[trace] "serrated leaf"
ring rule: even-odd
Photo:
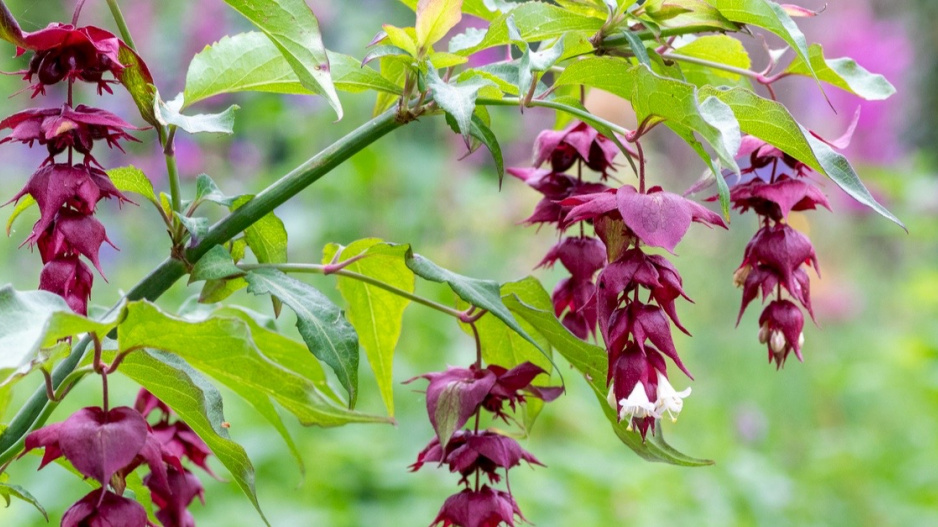
[[[759,138],[804,163],[821,174],[829,177],[849,195],[861,203],[871,208],[886,218],[905,228],[902,222],[876,200],[861,181],[852,167],[845,158],[800,125],[782,104],[760,97],[751,91],[739,88],[727,89],[707,87],[700,89],[698,96],[703,97],[719,98],[733,110],[743,132]]]
[[[419,0],[416,9],[416,44],[421,51],[425,51],[441,39],[454,27],[458,24],[462,16],[462,0]]]
[[[323,95],[341,120],[343,113],[330,73],[330,64],[323,43],[317,18],[305,0],[225,0],[225,2],[244,16],[270,38],[293,69],[301,83],[306,89]]]
[[[152,76],[143,60],[129,47],[121,41],[118,57],[123,68],[118,78],[119,82],[127,89],[135,103],[143,119],[158,129],[161,125],[154,112],[156,103],[156,90]]]
[[[896,90],[884,76],[871,73],[848,57],[829,59],[825,58],[823,48],[820,44],[812,44],[809,49],[809,53],[811,68],[808,68],[803,59],[798,56],[783,73],[797,75],[812,76],[812,69],[820,80],[868,100],[884,100],[894,94]]]
[[[352,278],[337,276],[337,287],[348,305],[348,319],[358,334],[359,343],[366,353],[377,382],[383,400],[390,416],[394,416],[393,379],[393,359],[396,345],[400,336],[404,310],[410,304],[410,300],[370,284]],[[340,263],[363,254],[363,258],[347,265],[344,269],[370,277],[412,294],[415,286],[415,274],[403,263],[407,246],[392,246],[374,238],[355,241],[345,248],[332,244],[325,247],[323,258],[324,263]]]
[[[154,114],[159,123],[164,126],[176,126],[192,134],[201,133],[217,133],[232,134],[234,125],[235,113],[240,107],[236,105],[231,105],[221,113],[186,115],[180,113],[184,103],[183,99],[184,94],[180,93],[177,97],[168,102],[162,101],[157,91],[154,101]]]
[[[190,284],[197,281],[206,280],[220,280],[238,274],[242,272],[235,264],[230,253],[224,247],[216,245],[209,250],[205,255],[200,258],[193,268],[189,280]]]
[[[138,194],[155,204],[159,204],[152,185],[152,184],[143,171],[132,165],[115,168],[107,170],[107,175],[116,188],[122,192],[129,192]]]
[[[42,351],[49,349],[62,350],[54,347],[59,340],[90,332],[103,336],[117,325],[117,314],[103,321],[95,321],[76,314],[70,309],[63,298],[55,294],[44,291],[19,292],[8,285],[0,288],[0,313],[4,314],[0,320],[0,386],[14,381],[52,357]]]
[[[386,418],[359,413],[343,407],[321,393],[313,383],[305,377],[278,364],[262,353],[252,338],[250,327],[244,321],[231,318],[211,318],[203,321],[193,322],[168,315],[155,306],[146,302],[133,302],[126,307],[126,319],[119,328],[118,341],[121,351],[148,348],[164,350],[177,355],[202,372],[229,387],[251,387],[254,391],[268,395],[307,426],[338,426],[354,422],[364,423],[387,422]]]
[[[11,504],[11,498],[16,498],[32,505],[39,511],[47,522],[49,521],[48,514],[36,498],[23,488],[17,485],[10,484],[0,481],[0,496],[5,502],[8,508]],[[0,10],[0,15],[5,8],[4,5],[2,10]]]
[[[20,198],[13,210],[7,222],[6,229],[7,236],[11,235],[13,226],[16,219],[24,212],[36,204],[35,200],[29,193]]]
[[[789,15],[781,6],[769,0],[707,0],[717,8],[722,15],[732,22],[760,27],[773,33],[786,42],[804,62],[810,64],[808,44],[804,35]],[[817,79],[815,72],[808,66],[809,72],[811,76]]]
[[[468,148],[470,144],[472,118],[475,108],[475,102],[480,90],[491,82],[479,77],[472,77],[465,81],[454,84],[449,84],[442,80],[435,69],[431,65],[428,69],[427,79],[429,88],[435,102],[456,121],[458,128],[464,139]]]
[[[235,482],[250,500],[260,515],[264,517],[256,497],[254,482],[254,468],[244,449],[230,438],[228,431],[223,425],[226,421],[223,412],[223,403],[220,393],[205,376],[176,355],[156,350],[141,350],[128,355],[122,363],[119,372],[137,382],[169,406],[208,446],[212,452],[231,474]]]
[[[523,329],[502,301],[500,287],[497,282],[466,277],[443,268],[422,256],[415,254],[409,247],[405,259],[407,266],[418,276],[430,281],[447,284],[459,298],[480,309],[484,309],[502,321],[510,328],[536,347],[546,355],[549,350],[540,348],[540,343]]]
[[[297,314],[297,328],[310,351],[318,358],[330,366],[349,395],[350,406],[354,407],[357,397],[359,354],[358,337],[353,327],[347,322],[340,309],[315,288],[273,269],[262,269],[249,272],[244,276],[248,283],[248,292],[258,295],[274,295]]]
[[[270,39],[260,32],[248,32],[225,37],[204,49],[194,57],[188,69],[184,94],[184,108],[197,102],[220,94],[250,91],[272,93],[314,95],[319,93],[308,89],[302,84],[290,64]],[[338,90],[357,91],[372,89],[399,93],[399,88],[383,79],[377,72],[369,68],[361,68],[361,63],[352,57],[327,51],[334,85]]]
[[[556,38],[567,32],[582,32],[592,35],[602,28],[604,21],[599,19],[575,13],[547,3],[537,2],[527,2],[520,5],[509,13],[503,14],[491,22],[490,26],[484,37],[477,43],[463,41],[457,46],[450,46],[450,52],[466,55],[491,47],[509,44],[512,40],[509,34],[508,19],[512,18],[522,39],[528,43]],[[467,44],[474,44],[468,47],[461,47]]]
[[[693,458],[680,453],[666,444],[661,436],[643,443],[640,433],[627,431],[628,423],[620,423],[613,408],[607,403],[606,372],[608,358],[605,350],[579,339],[572,334],[559,322],[551,311],[532,307],[514,297],[506,298],[506,305],[515,313],[530,324],[575,368],[583,374],[593,391],[605,415],[612,425],[614,431],[623,443],[647,461],[656,461],[685,466],[698,466],[711,465],[712,461]],[[661,426],[655,428],[660,435]]]

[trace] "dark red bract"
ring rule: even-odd
[[[146,510],[137,502],[100,489],[92,491],[69,508],[63,516],[60,527],[141,527],[153,525],[148,520]]]
[[[553,171],[559,173],[570,169],[577,160],[581,160],[591,169],[602,174],[604,179],[609,171],[615,171],[613,161],[619,152],[618,146],[612,141],[584,122],[578,122],[561,131],[545,130],[538,135],[535,144],[535,153],[534,166],[540,166],[549,159]]]
[[[465,490],[448,498],[432,523],[431,527],[437,526],[448,527],[452,526],[467,527],[497,527],[503,523],[509,526],[514,527],[516,517],[525,521],[516,503],[510,494],[504,491],[494,490],[487,486],[483,486],[479,491]]]
[[[77,28],[70,24],[52,23],[44,29],[25,34],[23,44],[24,48],[35,52],[27,70],[23,71],[24,79],[31,83],[36,75],[38,82],[32,85],[33,96],[45,93],[45,87],[66,80],[79,80],[97,84],[99,93],[103,90],[111,92],[108,81],[102,77],[104,73],[109,72],[116,77],[124,70],[119,58],[121,42],[114,34],[99,28],[91,26]]]
[[[486,474],[491,482],[497,483],[501,480],[496,470],[500,468],[507,470],[519,465],[522,460],[529,463],[544,466],[534,456],[522,449],[515,439],[489,431],[473,432],[466,429],[455,433],[444,450],[441,446],[438,438],[432,439],[425,449],[418,454],[417,461],[409,468],[413,471],[418,470],[426,463],[448,464],[451,472],[459,472],[463,477],[462,483],[469,485],[469,475],[477,471]]]

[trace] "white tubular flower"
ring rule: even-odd
[[[632,418],[659,417],[655,410],[655,405],[649,401],[643,383],[637,383],[628,397],[619,401],[621,408],[619,411],[619,421],[627,419],[629,423],[628,430],[632,431]]]
[[[691,391],[690,387],[678,392],[673,387],[665,376],[660,371],[657,374],[658,385],[657,390],[657,400],[655,406],[655,412],[660,416],[666,413],[670,416],[672,422],[676,422],[677,416],[681,411],[683,407],[683,399],[690,395]]]

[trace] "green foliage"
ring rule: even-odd
[[[462,6],[463,0],[420,0],[417,5],[416,12],[416,43],[420,53],[422,53],[435,43],[444,37],[452,28],[458,24],[462,16]]]
[[[507,45],[514,39],[509,30],[509,19],[513,20],[520,38],[527,42],[536,42],[556,38],[568,32],[579,32],[590,35],[599,30],[603,24],[602,20],[575,13],[547,3],[537,2],[527,2],[492,21],[484,35],[477,32],[466,33],[474,36],[457,39],[450,46],[450,51],[458,54],[469,55],[481,50],[496,46]]]
[[[337,285],[339,290],[349,307],[347,316],[358,335],[360,345],[365,351],[376,379],[381,396],[390,416],[394,416],[393,375],[393,361],[395,349],[400,336],[403,314],[411,300],[371,284],[343,276],[338,276]],[[386,244],[377,239],[365,239],[354,242],[346,247],[331,243],[324,248],[323,263],[342,264],[354,258],[359,258],[343,266],[345,270],[369,277],[408,293],[413,293],[415,285],[414,273],[404,264],[404,255],[408,246]]]
[[[106,171],[108,176],[116,188],[122,192],[129,192],[137,194],[143,197],[152,203],[158,206],[158,202],[152,184],[142,170],[131,165],[129,166],[116,168]]]
[[[225,0],[227,4],[235,9],[267,35],[283,55],[304,87],[325,97],[340,119],[344,114],[330,75],[330,64],[322,40],[318,20],[304,0]]]
[[[232,105],[222,112],[214,114],[207,114],[185,115],[181,113],[184,103],[182,94],[168,102],[164,102],[156,92],[154,100],[154,116],[162,126],[175,126],[193,134],[200,133],[220,133],[229,134],[233,133],[235,111],[240,108],[236,105]]]
[[[814,71],[820,80],[868,100],[882,100],[886,99],[895,93],[895,89],[883,75],[871,73],[851,59],[846,57],[831,59],[825,58],[823,48],[820,44],[812,44],[809,49],[810,68],[801,57],[796,58],[784,73],[789,74],[810,76]]]
[[[20,199],[16,204],[7,222],[6,229],[7,236],[11,235],[12,230],[15,220],[24,212],[36,204],[35,200],[31,195],[27,194]]]
[[[48,515],[43,507],[34,496],[20,486],[6,483],[9,478],[8,474],[0,474],[0,496],[5,502],[8,508],[11,504],[11,498],[16,498],[32,505],[40,512],[47,522],[49,521]]]

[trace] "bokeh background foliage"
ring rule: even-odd
[[[754,226],[737,217],[729,233],[698,228],[681,246],[676,263],[696,304],[679,312],[695,338],[678,338],[683,358],[697,379],[678,424],[664,424],[670,442],[686,453],[716,460],[712,467],[690,469],[645,463],[616,440],[584,382],[569,374],[569,394],[548,406],[525,446],[549,467],[513,471],[512,488],[527,517],[540,526],[597,525],[938,525],[938,255],[938,186],[930,137],[936,121],[933,95],[933,30],[925,21],[929,2],[833,2],[821,17],[801,21],[810,40],[823,42],[829,56],[851,55],[869,70],[884,73],[901,91],[888,102],[865,104],[850,157],[875,194],[909,226],[910,235],[852,205],[830,184],[836,215],[824,211],[795,219],[815,240],[823,272],[813,291],[821,328],[806,326],[806,364],[790,361],[781,373],[766,365],[764,347],[757,344],[753,312],[734,328],[739,299],[731,277]],[[291,261],[319,261],[323,245],[371,236],[409,243],[436,262],[465,274],[507,281],[527,275],[554,238],[516,224],[530,212],[538,197],[514,180],[499,188],[491,162],[482,151],[459,162],[464,147],[440,120],[427,119],[398,131],[357,156],[278,211],[289,231]],[[307,463],[304,478],[273,428],[234,396],[225,398],[232,437],[244,445],[257,467],[258,497],[272,525],[418,525],[430,522],[456,477],[439,470],[411,474],[405,469],[432,434],[421,393],[399,383],[395,384],[397,426],[355,425],[337,429],[304,429],[288,421]],[[179,165],[190,191],[197,173],[208,172],[230,193],[256,191],[369,117],[373,95],[341,95],[346,117],[340,122],[322,99],[246,94],[214,101],[219,110],[234,102],[241,106],[233,137],[179,138]],[[187,63],[205,44],[250,27],[219,0],[122,1],[137,42],[164,94],[180,91]],[[109,284],[98,284],[92,302],[107,303],[163,257],[164,239],[152,209],[131,207],[118,217],[112,203],[101,207],[111,237],[123,251],[102,253]],[[449,364],[464,364],[473,353],[470,341],[448,317],[417,307],[408,309],[395,363],[395,382]],[[411,25],[413,14],[395,0],[312,1],[328,48],[359,57],[381,24]],[[780,96],[808,126],[832,137],[845,128],[859,101],[833,93],[834,114],[809,80],[785,80]],[[9,474],[53,512],[53,521],[86,490],[57,465],[37,474],[38,457],[15,463]],[[554,122],[549,112],[503,109],[492,114],[509,166],[529,163],[531,137]],[[258,521],[251,505],[232,483],[206,481],[206,507],[193,507],[200,526],[251,525]],[[661,137],[650,163],[650,175],[678,192],[691,184],[704,169],[690,151]],[[35,288],[39,259],[17,248],[34,217],[23,217],[11,237],[0,239],[0,280],[21,289]],[[71,1],[7,1],[27,31],[70,16]],[[15,194],[38,160],[26,148],[3,148],[2,197]],[[131,149],[131,161],[164,186],[160,156],[152,142]],[[0,525],[25,526],[46,524],[33,508],[17,503],[0,511]],[[86,383],[55,412],[52,421],[99,400],[96,383]],[[360,409],[380,414],[384,405],[366,367],[362,369]],[[104,100],[112,110],[140,125],[128,95]],[[104,2],[88,2],[83,19],[111,28]],[[592,110],[627,123],[624,111],[595,96],[588,101]],[[160,302],[175,309],[199,290],[178,286]],[[116,383],[112,398],[130,403],[137,388],[125,380]],[[263,312],[270,305],[242,292],[232,299]],[[312,283],[338,300],[334,279],[314,276]],[[452,303],[449,291],[420,284],[419,292]],[[23,67],[9,52],[0,56],[0,69],[11,72]],[[5,115],[26,104],[25,94],[1,103]],[[6,419],[27,396],[26,381],[14,394]],[[0,93],[21,89],[17,78],[1,77]],[[549,288],[559,275],[536,272]],[[287,316],[280,323],[289,335],[293,321]]]

